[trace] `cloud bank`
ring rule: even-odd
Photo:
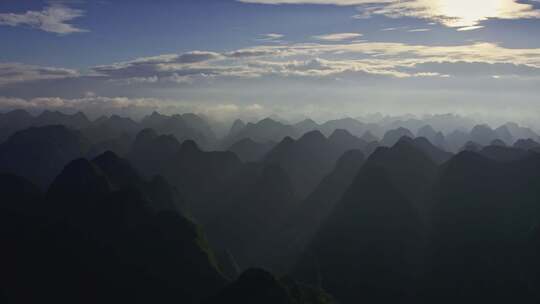
[[[38,29],[47,32],[65,35],[74,33],[87,32],[88,30],[79,28],[69,23],[71,21],[80,17],[84,16],[84,11],[79,9],[70,8],[60,3],[53,3],[40,11],[28,11],[24,13],[0,13],[0,25],[12,26],[14,27],[21,26]]]

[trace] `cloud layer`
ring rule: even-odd
[[[517,0],[437,0],[438,1],[430,0],[238,0],[239,2],[276,5],[283,4],[303,4],[349,6],[358,6],[359,13],[355,18],[367,18],[374,15],[381,15],[392,18],[411,17],[433,21],[449,27],[457,28],[460,30],[472,30],[481,28],[480,23],[491,18],[506,19],[519,19],[540,18],[540,10],[536,9],[530,4],[522,3]]]
[[[86,32],[87,30],[79,28],[69,23],[71,21],[77,18],[84,16],[84,11],[79,9],[70,8],[60,3],[53,3],[40,11],[29,11],[20,14],[14,13],[0,13],[0,25],[15,26],[23,26],[42,30],[46,32],[54,33],[63,35],[81,32]]]

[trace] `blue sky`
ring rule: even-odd
[[[193,111],[223,117],[243,116],[258,117],[273,114],[292,117],[313,116],[320,119],[380,112],[391,114],[413,113],[418,114],[454,112],[533,122],[540,112],[540,2],[512,0],[304,0],[60,1],[26,1],[8,0],[0,2],[0,97],[0,110],[22,107],[33,109],[52,108],[106,113],[119,112],[137,115],[156,109],[166,112]]]

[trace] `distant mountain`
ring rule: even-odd
[[[15,110],[5,113],[0,113],[0,143],[4,142],[10,136],[17,131],[27,128],[31,126],[34,118],[27,112],[23,110]]]
[[[411,141],[415,146],[422,151],[429,157],[430,157],[432,161],[439,165],[449,160],[454,154],[445,151],[439,147],[433,144],[427,139],[423,137],[418,137]]]
[[[506,143],[511,145],[515,142],[515,138],[514,137],[510,131],[507,125],[503,125],[503,126],[498,127],[495,131],[497,135],[498,139],[499,139]]]
[[[520,149],[527,150],[531,150],[535,151],[540,152],[540,143],[537,142],[531,139],[520,139],[514,143],[514,147]]]
[[[119,138],[123,136],[127,136],[134,137],[136,133],[140,131],[142,128],[138,123],[131,119],[118,116],[119,115],[113,115],[110,117],[102,117],[93,122],[90,126],[80,131],[91,141],[95,143],[102,142]]]
[[[338,159],[344,152],[354,149],[365,150],[368,144],[344,130],[336,130],[328,139],[319,131],[314,131],[304,134],[299,140],[285,139],[280,143],[266,155],[265,162],[279,164],[290,176],[297,194],[301,198],[306,197],[321,181],[326,174],[330,173],[334,165]]]
[[[467,133],[463,131],[459,130],[455,130],[446,136],[446,138],[447,148],[449,152],[458,152],[463,148],[466,143],[470,141],[470,135]]]
[[[371,131],[366,131],[360,138],[365,141],[369,143],[374,142],[378,142],[380,139],[371,133]]]
[[[460,152],[464,151],[473,152],[480,152],[482,149],[482,145],[476,142],[472,141],[469,141],[465,143],[465,145],[458,151]]]
[[[267,118],[255,123],[249,123],[240,131],[234,135],[230,135],[224,139],[222,146],[228,147],[234,143],[246,138],[248,138],[256,142],[280,142],[286,137],[290,137],[297,138],[300,134],[293,126],[284,124],[269,118]]]
[[[540,208],[537,202],[540,186],[540,156],[536,154],[513,162],[498,162],[472,152],[462,152],[443,166],[440,181],[435,188],[436,202],[434,210],[433,235],[432,277],[428,281],[432,299],[440,299],[440,293],[451,285],[453,290],[441,303],[469,302],[473,298],[499,303],[510,301],[528,303],[531,298],[526,275],[529,269],[526,263],[523,249],[529,245],[531,228],[538,223]]]
[[[226,248],[233,255],[242,269],[258,266],[272,269],[274,260],[271,251],[276,251],[274,247],[269,246],[275,238],[275,232],[280,228],[286,217],[296,209],[298,204],[294,194],[293,186],[286,172],[277,165],[268,165],[259,169],[257,173],[249,175],[250,180],[240,187],[232,187],[232,191],[226,191],[231,197],[223,197],[219,200],[222,207],[215,214],[215,218],[205,227],[213,244],[220,248]]]
[[[145,129],[138,133],[132,146],[130,151],[127,155],[127,159],[146,177],[151,177],[157,174],[161,174],[170,167],[168,163],[180,150],[182,145],[171,135],[163,135],[159,136],[153,129]]]
[[[276,145],[274,142],[258,143],[248,138],[247,138],[235,143],[230,147],[227,150],[235,153],[242,161],[247,162],[253,162],[262,160],[267,153]]]
[[[327,137],[335,131],[340,129],[342,130],[346,130],[350,133],[356,136],[360,136],[364,134],[368,130],[367,125],[355,119],[351,118],[341,118],[343,119],[332,120],[328,121],[321,125],[320,129]]]
[[[412,203],[424,220],[429,221],[429,216],[431,208],[430,194],[431,188],[436,179],[438,168],[436,161],[431,158],[441,160],[440,151],[434,151],[436,148],[425,141],[420,140],[416,141],[404,136],[392,148],[383,147],[379,148],[367,159],[366,164],[379,167],[385,169],[386,174],[392,185]]]
[[[47,188],[50,183],[60,172],[65,165],[72,160],[84,156],[90,145],[83,136],[79,132],[68,129],[63,126],[47,126],[45,127],[33,127],[16,133],[10,137],[7,141],[0,145],[0,171],[12,173],[24,177],[28,179],[43,189]]]
[[[287,218],[285,223],[277,233],[277,242],[273,247],[280,253],[275,254],[281,263],[280,268],[289,270],[293,263],[295,263],[326,219],[330,216],[334,208],[350,185],[360,170],[365,161],[365,155],[359,150],[349,150],[342,155],[336,163],[333,171],[326,176],[312,193],[303,201],[298,206],[292,214]]]
[[[129,151],[130,151],[133,144],[134,139],[135,138],[127,134],[124,134],[117,138],[113,138],[92,144],[87,153],[87,158],[93,158],[99,155],[108,151],[111,151],[121,156],[126,156]]]
[[[163,178],[159,176],[155,176],[149,181],[144,180],[128,161],[119,157],[112,152],[108,151],[91,160],[97,166],[107,175],[110,185],[115,189],[127,189],[134,188],[139,190],[150,203],[150,207],[157,211],[171,211],[184,212],[186,208],[184,199],[177,189],[173,187]]]
[[[297,130],[299,134],[304,134],[310,132],[310,131],[319,130],[321,129],[321,126],[311,119],[306,119],[293,125],[296,130]]]
[[[238,119],[234,121],[228,134],[229,137],[233,137],[235,136],[244,129],[246,125],[242,120]]]
[[[387,132],[385,134],[381,142],[381,145],[385,146],[390,147],[396,144],[402,137],[407,137],[412,138],[416,137],[412,134],[412,132],[405,128],[399,127],[401,128],[394,129]]]
[[[492,129],[487,125],[477,125],[471,130],[470,135],[471,141],[475,142],[483,146],[487,146],[488,145],[493,141],[497,139],[498,139],[498,134]]]
[[[53,300],[61,303],[74,302],[144,301],[197,303],[225,286],[226,281],[221,274],[205,239],[196,225],[176,211],[155,209],[152,202],[136,188],[123,187],[137,179],[124,161],[109,153],[99,157],[94,161],[79,159],[68,164],[51,185],[45,199],[41,199],[36,206],[45,206],[37,216],[21,217],[8,228],[20,234],[14,240],[25,240],[13,247],[15,251],[2,251],[2,282],[9,282],[7,293],[2,294],[11,302],[28,302]],[[18,194],[11,195],[21,197],[33,190],[20,185]],[[168,186],[155,189],[154,197],[162,198]],[[14,179],[10,184],[25,185]],[[20,229],[28,226],[34,229],[26,231]],[[5,256],[13,256],[6,264]],[[22,293],[21,285],[27,290]]]
[[[302,281],[319,283],[342,303],[385,303],[408,302],[415,293],[415,288],[424,240],[423,226],[415,208],[393,185],[383,170],[375,166],[368,165],[363,168],[336,207],[333,213],[321,228],[304,254],[300,259],[294,273],[295,277]]]
[[[500,145],[494,144],[496,145],[492,145],[482,148],[479,152],[480,154],[490,159],[501,162],[508,162],[515,161],[526,158],[530,156],[532,152],[526,150]]]
[[[258,303],[259,304],[330,304],[334,303],[333,299],[322,290],[311,288],[297,283],[289,279],[278,280],[272,274],[260,269],[248,269],[234,282],[203,304],[221,304],[225,303],[246,304]]]
[[[442,149],[446,149],[446,143],[445,138],[442,132],[438,132],[433,129],[430,125],[426,125],[418,130],[417,135],[417,137],[423,137],[425,138],[434,145]]]
[[[509,146],[502,140],[500,139],[496,139],[494,140],[490,143],[490,146],[505,147]]]
[[[66,114],[56,111],[55,112],[49,111],[45,111],[37,116],[33,116],[24,110],[14,110],[6,113],[0,113],[0,143],[16,132],[31,127],[40,127],[54,125],[62,125],[72,129],[82,129],[88,127],[91,123],[88,119],[81,111],[74,114]]]
[[[506,124],[505,125],[505,126],[512,135],[515,140],[520,139],[531,139],[536,141],[540,141],[540,136],[530,128],[523,127],[515,123],[510,122]]]
[[[35,118],[32,124],[34,126],[62,125],[70,128],[77,129],[82,129],[88,127],[91,123],[87,117],[82,112],[78,112],[72,115],[66,114],[56,111],[54,112],[46,110],[39,115]]]
[[[155,130],[158,134],[169,135],[173,135],[180,142],[187,140],[195,140],[201,147],[208,148],[214,148],[216,144],[217,139],[209,124],[201,118],[194,114],[188,114],[168,116],[162,115],[154,111],[152,114],[144,118],[141,122],[141,127]]]
[[[216,200],[222,199],[221,194],[229,183],[233,182],[233,177],[243,166],[241,161],[234,153],[217,151],[210,152],[202,151],[194,141],[188,140],[181,143],[173,136],[158,135],[152,130],[147,129],[138,134],[132,149],[127,158],[142,175],[148,178],[158,175],[162,176],[170,183],[182,192],[189,208],[199,220],[206,219],[216,211]]]

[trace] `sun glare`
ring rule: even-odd
[[[446,26],[455,27],[473,27],[478,25],[482,21],[492,18],[497,18],[506,19],[518,16],[523,17],[532,17],[532,14],[538,14],[533,10],[531,10],[531,6],[528,4],[519,3],[514,0],[423,0],[410,2],[408,3],[415,3],[414,11],[415,10],[438,20]]]

